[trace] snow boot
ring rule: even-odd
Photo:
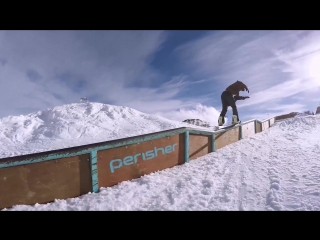
[[[233,115],[232,120],[232,124],[236,124],[240,123],[240,122],[237,115]]]
[[[220,126],[222,126],[225,122],[224,117],[220,116],[219,115],[218,124]]]

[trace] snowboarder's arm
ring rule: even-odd
[[[238,94],[234,96],[235,101],[240,100],[246,100],[244,99],[249,98],[249,96],[239,96]]]
[[[234,96],[234,100],[236,101],[241,99],[239,95],[239,92],[238,94]]]

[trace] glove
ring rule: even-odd
[[[242,99],[243,100],[247,98],[251,98],[248,96],[243,96]]]
[[[249,90],[245,84],[244,85],[245,90],[249,93]]]

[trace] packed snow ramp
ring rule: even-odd
[[[252,120],[235,127],[212,132],[185,127],[104,142],[25,155],[4,158],[0,159],[0,209],[7,208],[20,204],[31,205],[51,202],[57,199],[65,199],[77,197],[90,192],[99,192],[99,187],[110,187],[124,181],[135,179],[147,174],[180,165],[196,159],[216,150],[265,130],[274,125],[275,117],[262,121]]]

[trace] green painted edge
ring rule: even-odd
[[[215,134],[212,134],[211,137],[211,146],[212,152],[215,152]]]
[[[90,154],[91,170],[92,187],[92,191],[96,193],[99,192],[98,174],[97,159],[97,151],[93,150]]]
[[[210,136],[216,132],[210,132],[198,130],[188,130],[190,134],[194,134],[201,135]]]
[[[187,131],[183,134],[185,134],[184,137],[184,145],[185,159],[185,163],[189,162],[189,131]]]

